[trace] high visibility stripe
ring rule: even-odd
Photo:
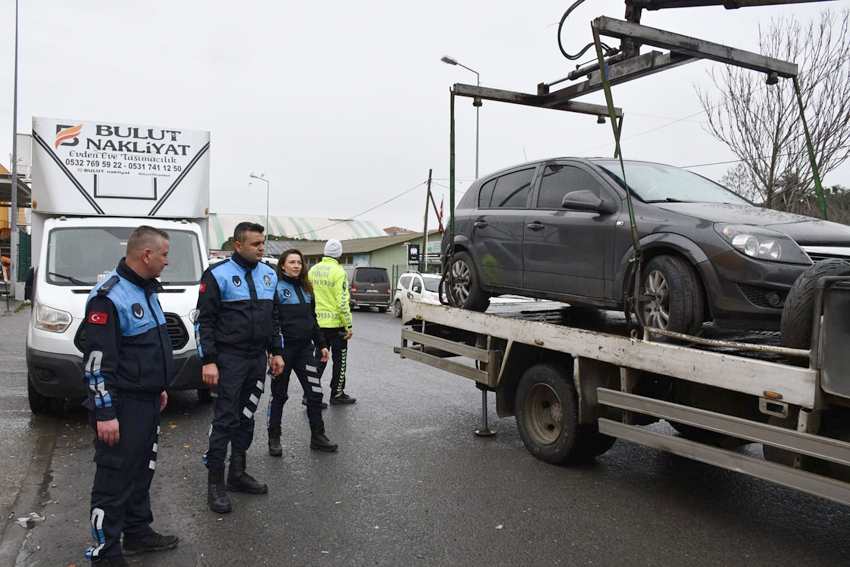
[[[261,391],[259,392],[264,392],[264,381],[260,380],[258,380],[256,387]]]
[[[312,389],[313,392],[318,393],[322,393],[322,391],[321,387],[319,387],[313,386]]]
[[[254,412],[252,411],[247,407],[246,406],[243,410],[243,415],[244,415],[249,419],[253,418]]]
[[[306,365],[305,368],[308,372],[316,373],[317,371],[317,367],[308,365]]]
[[[320,379],[316,377],[308,376],[307,381],[313,384],[315,384],[320,385],[321,383]]]
[[[150,460],[149,463],[149,469],[154,470],[155,470],[156,466],[156,461],[154,460]]]
[[[259,398],[256,395],[252,394],[251,394],[248,400],[256,406],[259,402]]]

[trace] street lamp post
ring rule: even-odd
[[[18,21],[19,5],[17,0],[15,4],[15,56],[14,79],[13,114],[12,159],[11,181],[10,224],[11,231],[10,238],[10,271],[9,275],[12,295],[16,297],[15,291],[18,278],[19,267],[18,263],[19,259],[18,246],[19,242],[18,227],[18,205],[17,144],[17,103],[18,61]],[[9,314],[8,306],[5,314]]]
[[[264,178],[264,174],[261,174],[261,176],[257,176],[251,172],[250,177],[265,182],[267,185],[267,196],[266,219],[266,234],[270,235],[271,230],[269,224],[269,194],[270,182]]]
[[[480,98],[475,98],[473,104],[476,108],[476,144],[475,167],[475,177],[478,178],[479,172],[479,112],[482,104]],[[480,76],[478,72],[460,63],[452,57],[446,56],[442,56],[441,61],[447,64],[459,66],[476,74],[477,86],[480,86]]]

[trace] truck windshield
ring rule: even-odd
[[[62,286],[93,286],[116,267],[125,254],[127,241],[135,228],[129,227],[76,227],[51,231],[49,236],[45,277],[49,283]],[[199,242],[196,234],[189,231],[169,230],[169,265],[165,267],[159,280],[165,285],[190,285],[199,283],[203,270]]]

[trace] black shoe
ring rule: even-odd
[[[154,532],[153,533],[138,540],[129,540],[125,537],[123,544],[123,554],[129,556],[145,552],[149,552],[162,551],[172,549],[178,545],[179,537],[172,535],[164,535]]]
[[[337,444],[332,444],[325,434],[323,425],[319,427],[311,427],[311,434],[310,447],[313,449],[328,452],[333,452],[337,450],[338,446]]]
[[[345,404],[343,405],[353,404],[356,402],[356,398],[350,397],[344,393],[340,393],[342,394],[332,395],[330,399],[330,404],[332,405]]]
[[[325,402],[321,402],[320,407],[323,410],[328,408],[328,404]],[[307,405],[307,401],[306,396],[302,396],[302,405],[306,406]]]
[[[231,456],[226,487],[227,491],[243,492],[251,494],[264,494],[268,492],[268,488],[266,484],[261,483],[245,472],[246,468],[246,462],[245,457],[235,457]]]
[[[208,472],[208,504],[211,511],[218,513],[227,513],[231,512],[231,505],[225,488],[224,469],[210,469]]]
[[[268,450],[270,456],[278,457],[282,457],[282,448],[280,444],[281,431],[280,427],[268,428]]]
[[[120,555],[105,557],[99,560],[92,563],[92,565],[96,565],[100,567],[129,567],[129,563]]]

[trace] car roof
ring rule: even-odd
[[[480,176],[475,182],[487,181],[491,178],[518,168],[529,166],[535,166],[544,163],[561,160],[570,160],[579,162],[592,163],[600,161],[613,161],[618,158],[600,156],[594,157],[562,156],[556,156],[543,159],[534,160],[517,164]],[[623,163],[642,163],[667,166],[670,167],[677,167],[658,162],[639,160],[625,159]]]

